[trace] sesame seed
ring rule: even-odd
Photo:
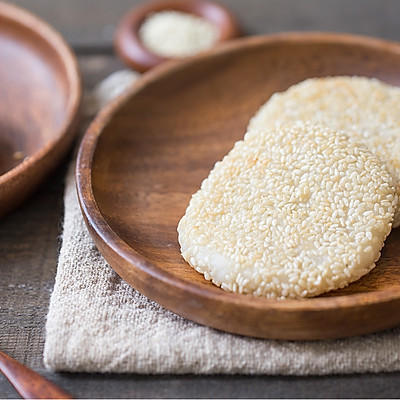
[[[326,125],[335,130],[341,130],[358,142],[358,146],[354,147],[353,153],[357,162],[358,147],[365,147],[381,159],[395,180],[398,195],[400,196],[400,88],[385,83],[376,79],[357,76],[337,76],[335,77],[311,78],[290,87],[287,91],[275,94],[264,104],[250,121],[249,128],[254,129],[263,128],[268,125],[278,126],[302,120]],[[393,226],[400,226],[400,207],[395,214]],[[361,181],[365,184],[369,184],[370,180],[369,176],[364,175]],[[343,172],[343,166],[339,166],[336,171]]]
[[[154,13],[148,16],[142,24],[139,30],[139,36],[145,46],[154,53],[166,57],[179,58],[189,56],[211,48],[216,42],[219,36],[219,32],[217,27],[206,19],[191,14],[178,11],[167,10]]]
[[[294,298],[314,296],[346,286],[371,270],[378,259],[385,240],[391,229],[394,213],[397,209],[398,197],[394,179],[380,159],[364,147],[358,147],[354,141],[343,133],[322,125],[297,122],[293,124],[262,129],[251,128],[222,161],[217,162],[197,193],[193,195],[185,214],[178,225],[178,236],[183,258],[208,279],[225,290],[270,298]]]

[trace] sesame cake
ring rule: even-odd
[[[393,176],[400,195],[400,88],[389,85],[376,79],[356,76],[338,76],[334,77],[316,78],[308,79],[293,86],[284,92],[276,93],[264,104],[250,121],[249,128],[261,129],[267,125],[277,126],[299,120],[304,120],[327,125],[337,130],[343,130],[350,136],[354,137],[387,164],[389,171]],[[395,214],[394,227],[400,226],[400,208]]]
[[[197,193],[193,195],[185,214],[177,226],[182,257],[208,280],[228,291],[278,299],[310,297],[344,287],[370,271],[380,256],[380,251],[390,230],[398,200],[393,178],[379,158],[363,147],[359,147],[345,134],[321,125],[300,123],[262,130],[250,129],[222,161],[217,162]]]

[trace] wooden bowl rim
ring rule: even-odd
[[[128,66],[143,72],[167,60],[173,60],[173,58],[164,57],[150,51],[142,42],[139,36],[139,30],[141,25],[148,15],[154,12],[166,10],[172,10],[190,13],[200,16],[207,19],[207,15],[202,13],[204,7],[212,7],[219,10],[224,19],[218,25],[220,35],[216,44],[221,43],[239,36],[240,30],[235,18],[229,9],[218,3],[208,0],[154,0],[140,5],[127,12],[117,27],[114,40],[114,46],[117,53]]]
[[[65,67],[68,84],[68,101],[66,107],[66,116],[64,121],[60,127],[54,133],[53,138],[34,153],[27,157],[13,168],[0,175],[0,186],[10,182],[29,169],[33,168],[52,151],[68,132],[71,125],[78,116],[82,97],[82,89],[81,76],[76,57],[72,50],[60,33],[58,32],[46,22],[32,13],[20,7],[0,1],[0,16],[9,20],[13,23],[23,26],[39,37],[51,47],[59,56]]]
[[[243,38],[228,42],[222,46],[204,54],[200,54],[190,59],[163,64],[147,73],[135,83],[132,87],[105,106],[91,123],[86,132],[80,145],[77,159],[76,176],[76,183],[79,202],[85,221],[104,244],[121,258],[154,279],[158,280],[171,287],[183,290],[196,296],[216,300],[222,297],[233,304],[260,310],[281,312],[312,311],[318,312],[332,310],[339,307],[343,309],[352,309],[369,306],[375,304],[386,304],[400,301],[400,292],[395,289],[380,291],[349,294],[345,296],[331,297],[319,297],[295,300],[296,299],[277,300],[261,298],[232,293],[221,290],[217,292],[206,287],[200,287],[195,283],[181,279],[149,262],[124,241],[111,227],[101,212],[94,196],[92,184],[92,165],[98,141],[104,129],[121,107],[131,98],[149,85],[158,78],[165,77],[201,60],[221,54],[238,51],[244,48],[272,45],[279,43],[322,43],[349,44],[377,48],[384,48],[389,51],[400,53],[400,44],[381,39],[351,34],[326,32],[286,32],[278,34]]]

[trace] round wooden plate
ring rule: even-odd
[[[192,320],[224,331],[256,337],[301,340],[336,338],[373,332],[399,325],[400,318],[400,227],[389,236],[378,265],[371,273],[346,288],[318,298],[280,301],[228,293],[208,282],[181,258],[176,228],[192,196],[217,160],[221,159],[244,134],[249,119],[272,93],[286,89],[291,85],[309,77],[335,75],[354,75],[373,76],[395,85],[400,83],[400,45],[370,38],[336,34],[308,33],[294,33],[265,37],[257,37],[239,40],[205,55],[186,61],[166,64],[146,74],[126,95],[119,98],[100,113],[86,133],[78,155],[77,185],[80,202],[88,227],[99,250],[118,274],[139,291],[169,309]]]
[[[21,204],[63,157],[71,144],[76,130],[81,94],[80,77],[75,56],[60,35],[44,22],[27,11],[6,3],[0,2],[0,166],[0,216]]]

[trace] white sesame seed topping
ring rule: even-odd
[[[280,93],[275,93],[260,109],[250,121],[249,128],[259,129],[272,124],[276,126],[302,120],[314,123],[326,125],[335,130],[342,130],[366,147],[386,163],[389,171],[394,176],[398,194],[400,197],[400,88],[389,85],[376,79],[354,76],[339,76],[335,77],[316,78],[308,79],[291,87],[287,91]],[[393,226],[396,227],[400,225],[400,207],[395,214]],[[369,177],[365,175],[363,183],[368,185]],[[356,148],[353,156],[357,157]]]
[[[179,241],[184,259],[207,279],[226,290],[270,298],[294,298],[315,296],[328,291],[341,288],[358,279],[374,267],[385,239],[390,231],[398,199],[394,182],[385,165],[368,150],[361,148],[343,133],[318,125],[299,122],[293,125],[264,130],[250,129],[221,162],[217,162],[198,192],[194,194],[184,216],[178,225]]]

